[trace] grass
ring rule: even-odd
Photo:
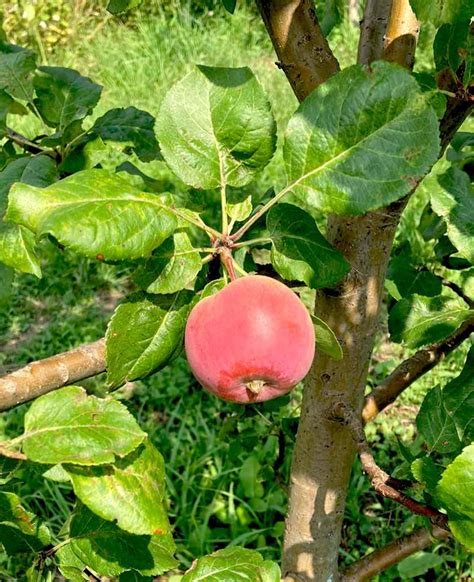
[[[230,543],[259,548],[267,558],[279,559],[286,505],[286,485],[301,396],[299,388],[289,397],[258,407],[243,408],[226,404],[204,392],[191,377],[185,361],[180,359],[164,370],[123,390],[122,397],[166,459],[170,512],[182,566],[188,566],[193,558]],[[234,15],[205,16],[198,20],[182,11],[171,17],[137,18],[133,28],[109,23],[85,43],[78,34],[67,48],[50,56],[50,64],[75,67],[105,87],[97,116],[110,108],[134,105],[156,115],[166,90],[196,63],[224,66],[251,66],[269,94],[281,134],[297,104],[282,72],[275,67],[273,50],[261,24],[246,11],[239,11]],[[8,310],[0,314],[1,366],[3,372],[34,359],[45,357],[102,336],[108,319],[118,298],[130,291],[127,268],[93,263],[58,250],[44,241],[44,278],[40,281],[25,275],[16,278],[14,299]],[[380,503],[356,462],[351,479],[340,559],[346,563],[423,523],[391,502]],[[378,461],[389,471],[404,463],[397,442],[411,443],[417,431],[413,419],[426,390],[438,383],[443,384],[460,370],[466,347],[455,352],[433,371],[415,383],[389,411],[381,415],[367,430]],[[42,515],[57,535],[74,502],[68,486],[43,479],[39,473],[21,486],[22,493],[35,511]],[[408,352],[388,344],[382,329],[370,371],[369,384],[377,384]],[[436,570],[436,580],[454,580],[466,574],[466,556],[458,546],[437,545],[434,551],[442,551],[446,562]],[[355,61],[357,32],[347,24],[333,31],[330,41],[344,67]],[[20,432],[25,405],[1,416],[0,431],[6,438]],[[284,180],[281,159],[278,154],[256,186],[263,190]],[[171,181],[177,189],[184,188],[158,163],[142,166],[147,173]],[[22,570],[24,563],[2,562],[3,575]],[[84,383],[91,391],[102,392],[101,378]],[[378,577],[380,581],[398,579],[396,567]],[[414,225],[422,207],[415,206],[405,230]],[[22,129],[33,136],[37,128],[26,125]],[[423,58],[421,68],[428,65],[430,58]]]

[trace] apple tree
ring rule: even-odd
[[[21,435],[1,443],[0,541],[9,555],[24,554],[30,580],[49,580],[57,568],[67,580],[99,579],[140,580],[180,570],[166,507],[165,460],[115,393],[124,383],[155,374],[182,353],[188,317],[209,305],[207,319],[192,315],[202,337],[221,337],[215,330],[229,329],[240,338],[207,343],[213,357],[205,359],[195,331],[186,347],[192,368],[205,386],[224,398],[252,403],[274,397],[293,386],[309,369],[299,361],[305,348],[315,358],[306,379],[291,471],[289,503],[281,567],[253,550],[232,546],[199,558],[179,580],[266,581],[365,580],[437,539],[452,537],[474,551],[473,347],[460,374],[443,388],[434,385],[427,393],[416,418],[421,446],[406,450],[405,478],[391,477],[392,467],[378,467],[365,437],[364,427],[418,378],[469,339],[474,327],[473,270],[474,200],[471,188],[473,135],[461,127],[473,106],[471,5],[464,1],[366,0],[356,63],[341,71],[326,36],[341,14],[343,2],[326,2],[326,11],[309,0],[257,0],[257,6],[277,54],[278,62],[300,103],[279,139],[286,184],[235,201],[230,194],[251,183],[271,161],[277,148],[277,128],[267,96],[250,68],[215,68],[199,64],[167,92],[157,118],[133,107],[113,109],[89,122],[102,88],[76,70],[39,64],[35,53],[0,39],[0,301],[7,302],[15,271],[41,277],[41,237],[93,261],[132,265],[135,289],[116,308],[103,339],[29,364],[0,379],[0,410],[30,402]],[[376,492],[423,517],[427,525],[339,571],[338,552],[349,478],[356,453]],[[69,484],[78,502],[59,531],[51,531],[21,498],[21,480],[39,477]],[[316,292],[307,344],[282,354],[290,336],[288,320],[280,326],[286,300],[257,296],[265,310],[247,313],[261,289],[253,283],[268,280],[289,296],[302,322],[311,320],[294,293]],[[391,341],[402,345],[412,354],[366,395],[367,373],[380,320],[387,315]],[[108,141],[143,161],[162,160],[187,187],[186,195],[165,191],[129,161],[108,171],[103,166]],[[420,25],[435,28],[432,71],[412,73]],[[35,116],[45,130],[32,140],[11,127],[17,114]],[[210,189],[219,192],[220,206],[215,213],[197,213],[191,201]],[[107,397],[91,395],[77,383],[106,372]],[[233,383],[232,399],[221,381],[206,379],[217,359]],[[413,215],[413,199],[424,206],[406,238],[399,236],[398,226]],[[108,8],[117,14],[140,3],[136,0],[111,1]],[[279,365],[282,375],[298,367],[285,385],[271,375]],[[267,261],[254,261],[256,250],[264,250]],[[231,13],[236,1],[222,0]],[[259,361],[250,361],[258,343]]]

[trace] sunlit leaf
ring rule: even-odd
[[[43,396],[34,401],[25,416],[25,432],[22,438],[23,451],[30,460],[40,463],[54,464],[59,463],[72,463],[82,465],[94,465],[114,462],[116,456],[123,457],[138,447],[146,436],[125,406],[109,397],[103,398],[88,396],[85,390],[77,386],[69,386]]]
[[[358,65],[350,67],[333,76],[309,95],[289,122],[284,145],[284,157],[293,198],[306,209],[346,214],[361,214],[388,204],[408,194],[436,160],[439,149],[438,125],[435,113],[428,105],[416,82],[410,74],[395,65],[380,61],[372,64],[370,69]]]

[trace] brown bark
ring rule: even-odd
[[[338,426],[328,418],[327,403],[339,398],[357,411],[361,410],[369,361],[377,328],[384,280],[395,232],[405,201],[400,201],[387,208],[359,217],[329,216],[326,237],[345,257],[352,266],[350,274],[335,290],[324,290],[317,294],[315,312],[331,326],[343,347],[344,357],[341,362],[335,362],[322,354],[318,354],[305,385],[302,409],[292,466],[289,511],[286,524],[283,564],[283,575],[290,581],[336,580],[338,576],[337,559],[345,501],[355,450],[349,427]],[[384,37],[379,35],[371,44],[371,52],[363,52],[363,62],[369,63],[377,52]],[[401,36],[410,33],[403,20],[389,23],[394,40],[398,24]],[[382,3],[386,8],[377,14],[388,23],[390,18],[389,4]],[[401,46],[394,54],[401,64],[406,64],[406,57]],[[372,5],[369,0],[365,13],[365,22],[372,19],[371,10]]]
[[[0,378],[0,410],[6,410],[56,389],[101,373],[105,371],[105,339],[95,342],[46,359],[34,362],[18,370]]]
[[[415,52],[419,29],[418,23],[409,3],[409,0],[367,0],[364,18],[361,24],[361,34],[358,52],[358,63],[369,64],[373,61],[382,59],[399,64],[411,70],[414,62]]]
[[[378,413],[389,405],[407,388],[415,381],[434,367],[451,352],[470,336],[474,331],[474,319],[470,319],[462,324],[453,334],[444,340],[421,349],[394,369],[392,373],[365,398],[362,414],[363,419],[366,423],[372,420]]]
[[[435,526],[432,531],[425,528],[420,528],[416,530],[411,534],[396,540],[379,549],[375,550],[366,556],[352,564],[342,575],[341,582],[364,582],[369,580],[374,576],[384,570],[398,563],[407,557],[416,552],[424,549],[433,543],[436,539],[441,540],[449,538],[450,534],[445,530]]]
[[[322,83],[339,70],[339,65],[330,48],[321,30],[317,19],[313,0],[257,0],[258,7],[280,61],[278,65],[285,73],[297,97],[301,101],[316,87]]]

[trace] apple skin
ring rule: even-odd
[[[314,328],[309,314],[297,295],[282,283],[265,276],[250,275],[233,281],[215,295],[205,298],[194,307],[188,319],[185,332],[185,350],[192,372],[204,388],[227,401],[239,403],[254,403],[273,399],[290,391],[309,371],[315,352],[315,341]]]

